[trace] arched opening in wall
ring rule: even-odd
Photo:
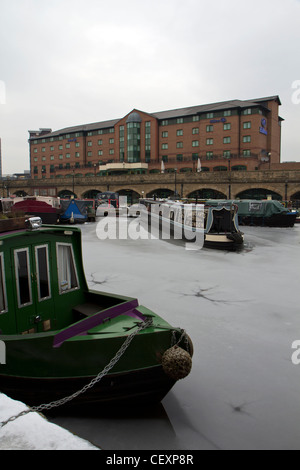
[[[281,201],[283,197],[279,194],[273,191],[267,189],[261,188],[252,188],[254,189],[249,189],[241,192],[236,195],[237,200],[238,199],[248,199],[261,200],[265,200],[271,197],[273,200],[277,200]]]
[[[19,191],[17,191],[13,194],[17,197],[25,197],[29,195],[25,192],[26,191],[21,190]]]
[[[64,189],[66,190],[61,190],[58,194],[57,196],[61,198],[62,199],[68,199],[73,198],[71,197],[77,198],[77,195],[73,192],[69,190],[68,190]]]
[[[297,209],[299,209],[300,207],[300,191],[296,193],[291,196],[292,206]]]
[[[232,166],[231,170],[234,171],[247,171],[247,166],[245,165],[234,165],[236,166]]]
[[[160,188],[161,189],[156,189],[150,192],[145,196],[151,198],[165,199],[169,197],[174,196],[174,191],[168,189]]]
[[[197,199],[227,199],[227,196],[219,191],[212,189],[208,188],[205,188],[194,191],[187,196],[188,198]]]
[[[220,165],[215,167],[214,166],[213,171],[228,171],[228,168],[225,166]]]
[[[96,199],[98,194],[99,194],[100,191],[95,189],[90,189],[92,190],[89,190],[84,193],[83,193],[82,197],[85,199]]]
[[[132,204],[136,204],[139,202],[140,194],[135,191],[128,189],[122,189],[118,191],[119,197],[126,197],[127,199],[127,204],[132,205]]]

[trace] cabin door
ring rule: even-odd
[[[47,331],[55,327],[54,306],[52,292],[52,280],[50,270],[50,247],[48,243],[31,245],[23,248],[19,248],[12,250],[12,259],[13,259],[16,300],[16,316],[18,333],[30,333]]]

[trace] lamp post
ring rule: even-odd
[[[175,199],[177,195],[177,189],[176,185],[177,183],[176,179],[177,173],[177,168],[174,169],[175,175],[175,186],[174,190],[175,188],[174,193]]]

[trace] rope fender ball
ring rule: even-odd
[[[189,353],[176,345],[166,350],[162,357],[162,366],[165,373],[171,378],[175,380],[179,380],[184,378],[190,373],[192,366],[192,359]]]

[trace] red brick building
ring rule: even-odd
[[[226,171],[257,170],[280,162],[281,132],[282,119],[279,115],[280,100],[278,96],[247,100],[235,100],[153,113],[149,113],[135,109],[122,118],[109,121],[81,125],[52,132],[52,129],[39,129],[39,131],[29,131],[30,159],[31,176],[35,179],[74,176],[88,176],[130,173],[181,172],[201,171]]]

